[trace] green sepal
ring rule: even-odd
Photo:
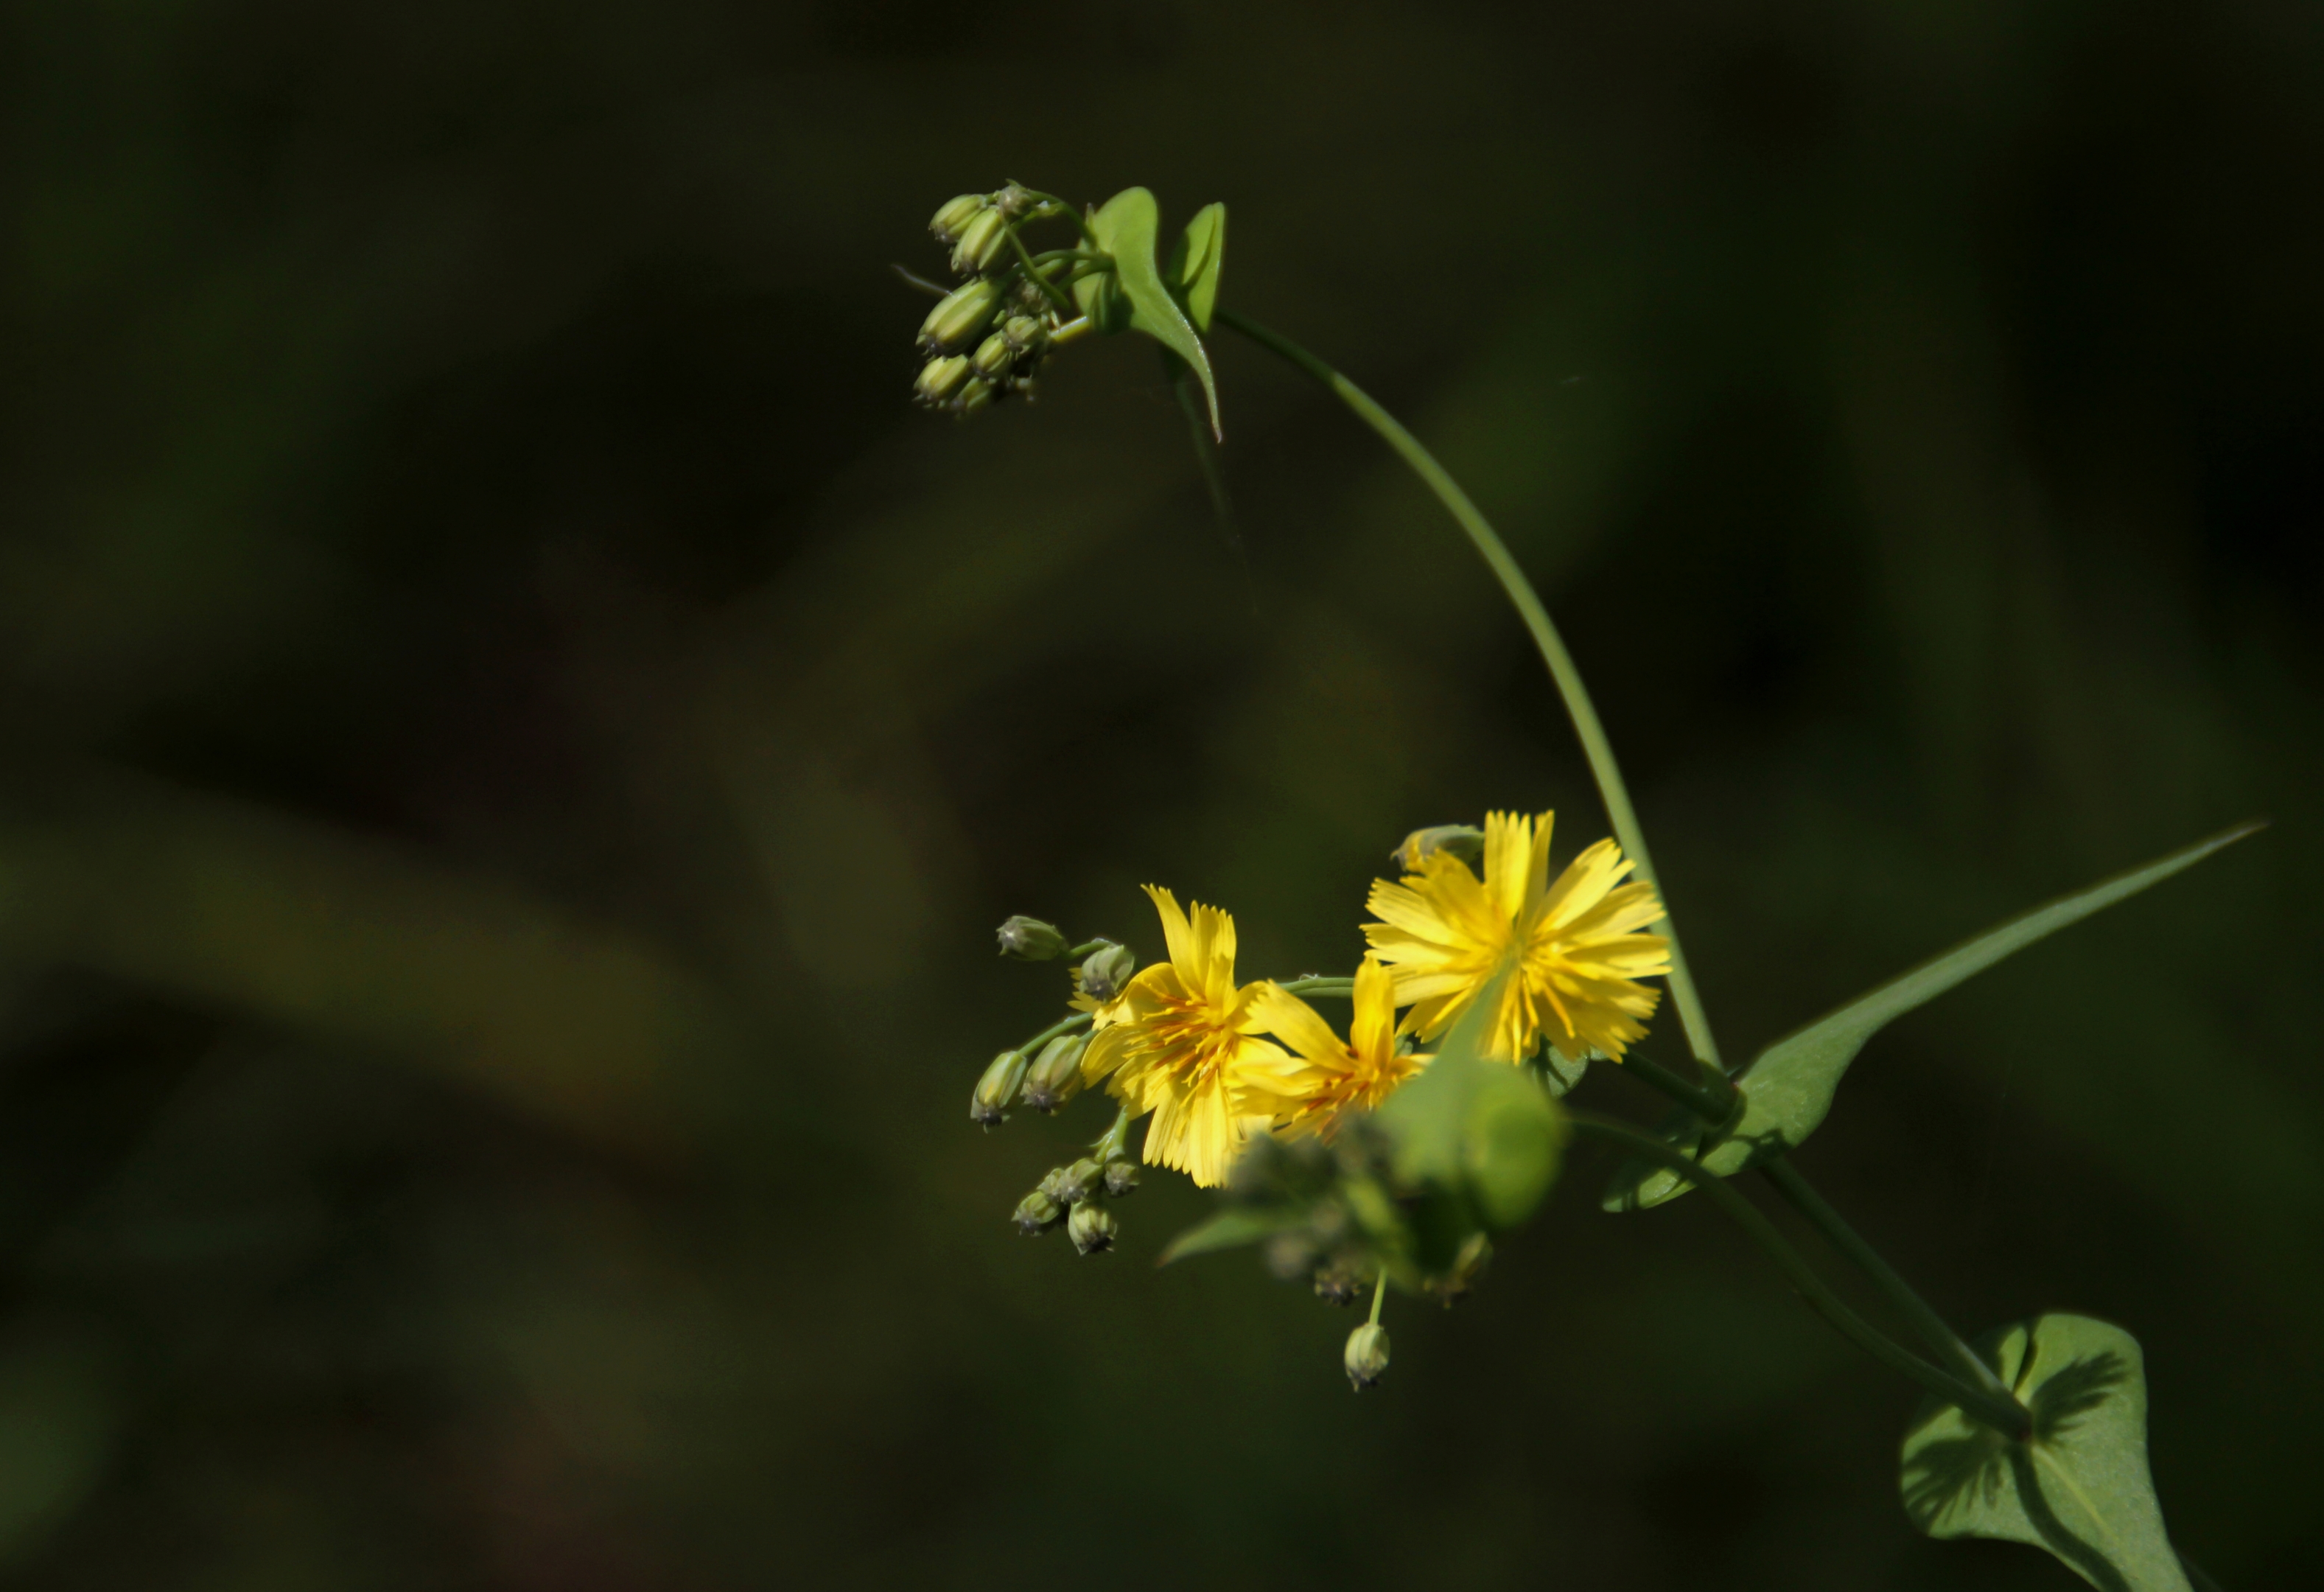
[[[1226,230],[1226,210],[1223,203],[1214,202],[1197,211],[1175,245],[1164,275],[1198,331],[1208,333],[1218,293]]]
[[[1393,1143],[1393,1164],[1399,1185],[1457,1192],[1466,1198],[1486,1226],[1512,1227],[1530,1215],[1554,1182],[1569,1130],[1562,1109],[1539,1078],[1526,1069],[1484,1059],[1480,1054],[1487,1014],[1494,1005],[1499,979],[1489,985],[1449,1033],[1428,1067],[1380,1106],[1374,1119]]]
[[[1771,1155],[1797,1146],[1823,1122],[1842,1076],[1877,1030],[2018,950],[2170,876],[2263,827],[2249,822],[2024,912],[1901,975],[1848,1004],[1766,1047],[1737,1083],[1744,1107],[1734,1121],[1710,1134],[1692,1114],[1665,1135],[1716,1175],[1730,1176]],[[1692,1187],[1686,1180],[1661,1166],[1633,1161],[1618,1169],[1601,1202],[1609,1211],[1649,1208],[1676,1198]]]
[[[2139,1345],[2126,1331],[2100,1320],[2068,1314],[2048,1314],[1982,1335],[1974,1347],[2032,1414],[2033,1434],[2019,1441],[1932,1399],[1916,1412],[1901,1448],[1900,1489],[1905,1510],[1920,1531],[1934,1538],[1985,1537],[2024,1542],[2050,1551],[2090,1584],[2109,1592],[2192,1592],[2167,1535],[2151,1477],[2146,1448],[2147,1394]]]
[[[1090,227],[1097,248],[1112,258],[1113,271],[1083,278],[1074,285],[1076,301],[1100,332],[1137,329],[1149,335],[1192,367],[1204,390],[1213,439],[1222,440],[1215,382],[1203,341],[1166,284],[1156,260],[1158,208],[1151,192],[1142,187],[1124,190],[1090,216]]]

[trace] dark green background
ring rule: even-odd
[[[0,1573],[25,1587],[2064,1587],[2067,1573],[2030,1549],[1920,1541],[1895,1502],[1895,1453],[1913,1393],[1827,1332],[1700,1200],[1615,1219],[1586,1156],[1460,1313],[1394,1300],[1395,1371],[1356,1400],[1337,1366],[1348,1319],[1236,1254],[1156,1273],[1152,1254],[1206,1203],[1172,1179],[1125,1204],[1123,1253],[1088,1263],[1006,1228],[1017,1195],[1104,1120],[1096,1102],[981,1137],[964,1112],[981,1063],[1055,1008],[1056,971],[995,961],[991,925],[1019,910],[1157,949],[1143,879],[1236,912],[1250,976],[1349,967],[1364,888],[1407,828],[1554,805],[1566,853],[1604,832],[1568,730],[1516,624],[1450,525],[1342,412],[1247,344],[1217,349],[1246,560],[1223,547],[1149,344],[1075,347],[1026,405],[958,428],[907,409],[918,300],[885,267],[939,265],[920,227],[939,200],[1011,176],[1088,200],[1144,182],[1178,220],[1214,198],[1232,212],[1224,301],[1315,346],[1410,420],[1495,515],[1564,624],[1628,766],[1714,1018],[1733,1056],[2015,908],[2259,813],[2266,834],[1983,977],[1874,1041],[1802,1162],[1966,1331],[2049,1308],[2121,1320],[2147,1347],[2154,1466],[2177,1541],[2235,1587],[2316,1578],[2324,1189],[2316,1033],[2324,650],[2319,648],[2319,12],[2299,0],[2153,4],[1131,5],[1128,3],[144,5],[25,0],[0,18],[7,219],[0,346]],[[1609,1075],[1583,1097],[1645,1115],[1652,1098]]]

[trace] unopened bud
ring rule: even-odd
[[[996,395],[995,386],[982,376],[970,378],[962,389],[952,406],[956,418],[965,420],[980,412],[992,403]]]
[[[1028,1069],[1028,1059],[1019,1051],[1010,1050],[997,1055],[979,1080],[973,1094],[971,1117],[979,1125],[989,1129],[1004,1120],[1006,1109],[1016,1096]]]
[[[1108,1162],[1104,1170],[1102,1180],[1105,1194],[1111,1199],[1126,1198],[1139,1187],[1139,1176],[1138,1166],[1128,1159],[1116,1159]]]
[[[919,333],[923,350],[935,355],[958,347],[982,333],[1000,305],[1000,294],[991,282],[981,278],[965,283],[950,292],[928,313]]]
[[[1467,1298],[1490,1262],[1493,1248],[1484,1232],[1472,1233],[1463,1243],[1451,1266],[1443,1275],[1426,1280],[1427,1291],[1437,1296],[1448,1309]]]
[[[962,273],[983,271],[1006,246],[1008,236],[1008,217],[999,208],[988,207],[979,211],[965,223],[955,244],[951,261],[954,273]]]
[[[1052,1192],[1066,1205],[1078,1206],[1089,1200],[1102,1184],[1103,1173],[1098,1162],[1085,1156],[1066,1167]]]
[[[1343,1365],[1354,1389],[1360,1391],[1376,1384],[1389,1365],[1390,1353],[1389,1338],[1386,1329],[1375,1323],[1366,1323],[1351,1333],[1343,1355]]]
[[[1044,961],[1056,958],[1068,948],[1068,941],[1056,926],[1020,914],[1011,916],[998,928],[997,936],[1001,954],[1029,961]]]
[[[930,231],[938,241],[948,245],[956,242],[970,221],[991,204],[988,197],[982,194],[964,194],[948,201],[936,212],[930,222]]]
[[[1062,1208],[1055,1199],[1039,1189],[1024,1196],[1014,1212],[1013,1218],[1020,1233],[1027,1236],[1038,1236],[1055,1226],[1064,1214]]]
[[[1036,350],[1047,340],[1047,330],[1043,321],[1035,316],[1021,314],[1010,314],[1002,324],[1001,333],[1011,348],[1020,353]]]
[[[1113,1000],[1126,986],[1136,970],[1136,956],[1124,946],[1111,944],[1101,948],[1082,964],[1080,986],[1083,994],[1102,1004]]]
[[[1068,1232],[1078,1252],[1084,1255],[1111,1248],[1118,1231],[1118,1223],[1110,1211],[1101,1203],[1092,1200],[1074,1207],[1068,1226]]]
[[[1334,1262],[1317,1270],[1314,1279],[1314,1290],[1318,1297],[1333,1305],[1344,1307],[1354,1303],[1361,1295],[1363,1283],[1351,1267]]]
[[[1484,840],[1481,831],[1471,826],[1445,825],[1411,831],[1391,854],[1391,858],[1406,872],[1419,872],[1427,857],[1439,850],[1473,864],[1482,856]]]
[[[1023,1097],[1028,1106],[1044,1114],[1052,1113],[1080,1092],[1083,1086],[1081,1061],[1087,1041],[1086,1034],[1068,1034],[1051,1041],[1033,1062],[1023,1082]]]
[[[972,366],[979,375],[996,381],[1006,375],[1015,361],[1015,351],[1003,333],[996,331],[988,335],[972,356]]]
[[[970,361],[964,356],[955,355],[933,359],[925,365],[913,387],[916,402],[933,407],[945,404],[970,376]]]
[[[1012,218],[1020,216],[1037,202],[1034,193],[1011,180],[990,197],[992,205]]]

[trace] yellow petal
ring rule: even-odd
[[[1310,1062],[1344,1071],[1348,1048],[1320,1014],[1303,999],[1269,982],[1260,986],[1253,999],[1251,1015],[1258,1031],[1270,1033]]]
[[[1376,1064],[1394,1052],[1397,984],[1393,974],[1376,958],[1367,956],[1355,976],[1349,1049],[1359,1060]]]

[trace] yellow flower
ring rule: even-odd
[[[1313,1133],[1330,1139],[1349,1112],[1370,1112],[1428,1063],[1427,1055],[1397,1055],[1393,976],[1375,957],[1367,956],[1355,976],[1349,1041],[1344,1042],[1305,1001],[1271,983],[1259,994],[1256,1011],[1267,1028],[1308,1064],[1289,1087],[1298,1097],[1296,1106],[1276,1126],[1286,1137]]]
[[[1301,1069],[1282,1049],[1258,1037],[1265,1029],[1253,1010],[1264,982],[1237,987],[1234,982],[1235,931],[1232,919],[1222,911],[1196,902],[1190,921],[1168,891],[1147,885],[1162,921],[1169,958],[1141,969],[1101,1018],[1082,1064],[1088,1082],[1108,1079],[1110,1091],[1139,1112],[1152,1112],[1143,1151],[1147,1162],[1185,1171],[1201,1187],[1221,1185],[1245,1142],[1296,1104],[1282,1092]]]
[[[1363,925],[1365,935],[1382,961],[1393,964],[1397,1001],[1412,1004],[1402,1027],[1431,1040],[1451,1027],[1496,975],[1508,967],[1486,1032],[1486,1055],[1516,1062],[1530,1056],[1545,1036],[1571,1060],[1594,1047],[1618,1061],[1655,1009],[1659,993],[1635,981],[1668,972],[1668,942],[1663,936],[1635,932],[1665,916],[1651,884],[1620,882],[1632,867],[1611,840],[1601,840],[1575,857],[1553,884],[1547,875],[1553,813],[1538,819],[1495,812],[1486,818],[1482,880],[1457,857],[1435,850],[1404,884],[1375,880],[1367,905],[1382,922]]]

